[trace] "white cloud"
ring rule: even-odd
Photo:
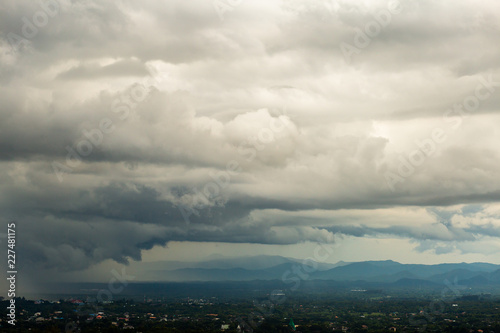
[[[499,189],[498,110],[500,104],[498,30],[499,4],[495,1],[401,1],[403,10],[348,63],[339,47],[342,42],[353,43],[356,28],[363,29],[379,10],[387,7],[387,1],[359,2],[248,1],[228,12],[222,22],[210,2],[198,1],[100,3],[93,1],[75,4],[60,0],[60,11],[30,39],[27,48],[10,49],[8,33],[22,35],[23,19],[42,9],[31,1],[7,1],[0,15],[0,118],[0,206],[5,214],[25,221],[27,239],[37,239],[29,253],[49,266],[81,268],[109,259],[139,258],[142,250],[171,241],[191,241],[284,244],[316,240],[332,241],[334,234],[367,239],[371,237],[420,242],[419,251],[486,253],[480,242],[486,236],[497,238]],[[67,166],[67,146],[76,149],[105,118],[112,120],[113,130],[102,135],[102,141],[59,179],[53,172],[53,161]],[[386,179],[387,172],[398,174],[400,165],[432,137],[435,129],[440,127],[446,138],[432,146],[432,153],[390,191]],[[481,90],[486,96],[475,110],[464,113],[448,111],[477,93],[477,85],[490,77],[493,83]],[[234,160],[239,168],[222,187],[213,175],[223,175]],[[180,202],[198,210],[187,224],[179,208]],[[43,226],[59,225],[53,236],[36,233],[38,223]],[[211,186],[215,186],[219,197],[206,200],[198,196]],[[144,86],[148,98],[133,99],[134,89]],[[104,237],[94,239],[87,223],[93,222]],[[116,103],[130,112],[124,119],[117,110]],[[78,238],[67,234],[77,229]],[[81,266],[71,264],[76,257]],[[469,204],[479,205],[470,211]]]

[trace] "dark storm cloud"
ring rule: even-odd
[[[498,108],[500,104],[498,29],[498,4],[492,0],[479,4],[469,1],[401,1],[401,10],[347,60],[341,43],[356,45],[357,35],[390,6],[385,0],[362,3],[327,0],[317,3],[298,1],[260,1],[245,3],[224,14],[223,22],[209,1],[140,2],[126,1],[114,3],[57,1],[57,14],[50,14],[41,2],[5,1],[0,12],[0,203],[5,219],[12,215],[22,222],[25,257],[31,264],[62,269],[82,269],[110,258],[118,262],[141,258],[141,251],[173,240],[281,244],[293,244],[306,241],[332,242],[336,234],[363,237],[398,237],[419,242],[418,250],[472,252],[482,237],[500,237],[494,230],[499,217],[492,208],[499,199]],[[391,191],[384,175],[402,168],[437,127],[443,130],[447,138]],[[488,96],[472,111],[445,115],[448,109],[472,96],[483,80],[492,80]],[[26,24],[45,11],[48,21],[29,36],[22,35]],[[25,39],[22,45],[12,44],[12,33]],[[112,125],[104,132],[102,122]]]

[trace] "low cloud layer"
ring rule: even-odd
[[[141,258],[141,252],[172,241],[289,244],[305,242],[333,242],[338,237],[399,237],[415,244],[415,251],[482,253],[489,251],[481,242],[498,242],[500,221],[499,124],[500,89],[499,2],[402,0],[398,2],[304,1],[250,1],[221,9],[207,1],[140,2],[126,1],[110,4],[93,1],[78,3],[62,0],[42,1],[8,1],[0,5],[0,204],[2,221],[18,220],[20,250],[27,265],[64,270],[81,270],[108,259],[123,263]]]

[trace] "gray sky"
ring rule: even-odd
[[[2,225],[17,219],[19,264],[36,273],[99,271],[105,281],[111,267],[142,259],[151,261],[163,259],[196,260],[211,254],[276,254],[300,257],[311,257],[317,242],[328,243],[335,251],[328,261],[345,260],[393,259],[403,262],[500,261],[500,161],[499,146],[500,66],[499,1],[413,0],[390,1],[268,1],[98,1],[3,1],[0,8],[0,203]]]

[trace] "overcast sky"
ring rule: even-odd
[[[328,261],[385,259],[423,263],[485,261],[499,263],[500,239],[500,1],[415,0],[387,1],[316,0],[116,1],[11,1],[0,3],[0,222],[17,220],[19,264],[38,272],[98,270],[106,281],[110,265],[119,266],[129,261],[170,259],[196,260],[215,253],[224,255],[271,254],[312,258],[317,242],[329,244],[334,251]]]

